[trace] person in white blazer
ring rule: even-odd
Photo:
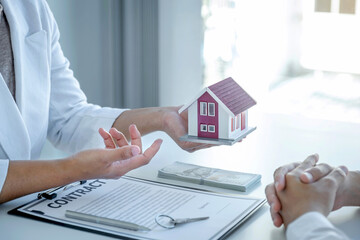
[[[164,131],[169,135],[184,149],[191,152],[209,146],[201,144],[179,142],[177,138],[186,133],[187,127],[186,114],[180,116],[177,111],[178,107],[136,109],[130,110],[107,108],[89,104],[77,81],[69,67],[69,62],[63,54],[59,41],[60,34],[54,17],[45,0],[0,0],[10,29],[11,42],[14,65],[16,92],[14,97],[0,73],[0,203],[31,193],[83,179],[102,178],[116,178],[133,169],[149,162],[158,150],[161,144],[161,140],[156,140],[150,148],[143,152],[141,148],[141,137],[139,131],[143,134],[159,130]],[[46,138],[59,149],[74,153],[83,151],[65,159],[37,161],[45,142]],[[101,137],[95,137],[99,128],[111,129],[111,135],[102,129],[100,133],[108,148],[81,151],[87,149],[100,147]],[[111,144],[113,137],[119,147],[114,149]],[[131,146],[126,140],[117,130],[123,132],[127,139],[131,139]]]
[[[274,173],[274,183],[267,185],[265,191],[268,202],[270,206],[270,211],[273,222],[276,227],[285,226],[286,230],[286,236],[288,240],[317,239],[345,240],[349,238],[343,232],[336,228],[328,221],[327,217],[331,211],[336,210],[344,206],[360,206],[360,171],[349,171],[344,165],[336,168],[324,163],[318,164],[319,156],[315,153],[301,163],[291,163],[278,168]]]

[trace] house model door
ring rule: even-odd
[[[198,106],[198,113],[197,111],[198,119],[198,137],[211,138],[215,138],[217,139],[219,135],[218,132],[218,124],[219,120],[218,111],[218,104],[212,96],[207,92],[205,92],[202,96],[198,98],[197,102]]]

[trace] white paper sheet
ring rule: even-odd
[[[262,204],[265,200],[240,197],[229,195],[224,195],[167,185],[127,177],[123,177],[118,180],[92,180],[83,185],[70,189],[58,194],[57,198],[50,200],[42,199],[22,207],[18,211],[37,216],[50,220],[119,236],[141,239],[217,239],[223,235]],[[65,217],[65,210],[70,210],[134,223],[151,228],[149,232],[134,231],[72,219]],[[210,216],[207,220],[179,225],[172,229],[166,229],[156,225],[155,218],[158,214],[167,214],[175,218]]]

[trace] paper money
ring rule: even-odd
[[[206,167],[180,162],[174,162],[174,163],[163,168],[158,171],[158,177],[176,180],[189,182],[197,184],[223,188],[236,190],[245,192],[246,191],[261,180],[261,175],[257,174],[238,172]]]

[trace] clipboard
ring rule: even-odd
[[[262,206],[266,201],[265,199],[251,198],[236,195],[215,193],[197,189],[187,188],[124,176],[118,180],[91,180],[86,183],[59,193],[57,197],[53,199],[47,199],[43,198],[34,200],[9,211],[8,214],[15,215],[80,230],[122,239],[177,239],[186,239],[186,235],[190,232],[197,239],[225,239],[232,231],[238,227]],[[210,215],[210,219],[206,221],[188,224],[171,230],[154,227],[153,223],[147,224],[153,229],[149,232],[139,232],[125,229],[106,226],[100,224],[84,222],[80,220],[68,219],[60,213],[67,209],[84,210],[92,208],[94,212],[99,211],[94,205],[111,212],[111,209],[107,209],[109,205],[106,201],[111,200],[111,196],[117,196],[116,192],[124,196],[130,196],[136,190],[147,191],[151,196],[151,191],[156,192],[162,191],[166,194],[172,194],[185,200],[178,203],[174,200],[174,205],[177,209],[169,208],[167,213],[163,206],[158,206],[160,213],[164,213],[169,214],[175,217],[192,217],[188,214],[199,214],[203,212]],[[136,213],[135,209],[128,209],[125,207],[116,214],[125,214],[127,210],[129,213],[130,221],[135,221],[132,212]],[[203,204],[203,209],[191,209],[192,205]],[[157,202],[149,202],[150,206],[147,208],[152,209],[156,206]],[[238,208],[239,212],[235,213],[233,207]],[[204,230],[214,232],[204,234]],[[200,238],[196,237],[196,231],[198,231]],[[223,220],[215,219],[219,216]],[[238,203],[245,206],[237,206]],[[180,215],[186,211],[186,215]],[[87,189],[90,192],[83,192]],[[214,213],[218,211],[217,215]]]

